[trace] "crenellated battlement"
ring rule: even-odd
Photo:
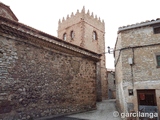
[[[64,34],[66,34],[65,37],[66,41],[71,42],[74,44],[85,47],[84,42],[85,41],[92,41],[93,39],[93,32],[97,31],[96,32],[97,36],[97,39],[103,39],[103,38],[105,31],[105,25],[104,20],[100,20],[102,19],[96,15],[92,14],[94,13],[89,11],[91,10],[87,10],[86,12],[84,5],[82,9],[83,10],[77,10],[75,14],[72,12],[69,16],[69,14],[61,19],[59,19],[58,30],[58,36],[60,39],[64,39]],[[99,50],[103,48],[104,47],[98,47],[100,46],[96,45],[96,42],[93,42],[94,45],[95,43],[95,46],[98,46],[95,50],[95,48],[89,49],[96,52],[100,51],[104,51],[103,50]],[[74,42],[72,37],[71,39],[71,33],[72,31],[72,36],[74,36]],[[103,40],[99,41],[98,40],[98,45],[101,42],[103,42]]]
[[[69,16],[69,14],[61,19],[59,19],[58,30],[58,36],[60,39],[64,39],[65,36],[65,40],[72,43],[85,48],[85,47],[90,50],[95,52],[99,52],[101,51],[103,52],[104,47],[101,46],[105,46],[103,44],[103,38],[105,31],[105,25],[104,20],[100,20],[102,19],[96,15],[92,14],[94,13],[89,11],[91,10],[87,10],[86,12],[84,5],[82,9],[83,10],[77,10],[75,14],[72,12]],[[91,40],[93,40],[93,32],[96,32],[97,36],[96,36],[97,38],[95,39],[99,39],[99,41],[97,40],[96,42]],[[95,44],[91,47],[87,46],[90,44],[90,45],[92,44],[90,43]],[[71,37],[71,33],[72,31],[72,37]]]
[[[81,13],[78,9],[77,11],[74,15],[73,11],[69,16],[69,14],[65,17],[64,17],[61,19],[59,19],[59,29],[58,27],[59,31],[61,29],[61,25],[63,25],[63,29],[66,25],[66,27],[71,25],[76,24],[81,21],[83,20],[83,21],[91,23],[93,26],[96,24],[104,26],[104,20],[100,20],[102,19],[99,17],[96,16],[98,15],[94,15],[92,11],[90,15],[90,11],[88,9],[86,12],[84,5],[81,11]]]

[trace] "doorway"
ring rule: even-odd
[[[140,113],[143,113],[141,117],[139,115],[140,119],[141,120],[159,120],[159,118],[154,116],[154,115],[158,115],[158,109],[157,105],[156,98],[155,90],[137,90],[138,107]]]

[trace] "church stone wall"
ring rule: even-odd
[[[71,57],[71,55],[65,54],[52,49],[43,48],[37,45],[33,45],[16,40],[10,39],[0,36],[0,92],[0,119],[4,120],[9,120],[14,119],[18,120],[45,117],[55,115],[60,115],[70,113],[80,112],[95,109],[96,107],[96,62],[86,58],[75,57]]]

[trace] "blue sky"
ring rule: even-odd
[[[106,35],[105,33],[106,50],[107,52],[107,46],[114,47],[117,36],[118,27],[125,26],[129,24],[133,24],[148,20],[157,19],[155,18],[160,18],[159,12],[159,8],[160,2],[159,0],[67,0],[69,1],[63,0],[55,0],[57,1],[51,0],[1,0],[1,2],[2,2],[10,7],[15,14],[19,20],[19,22],[23,23],[32,27],[50,34],[54,36],[57,36],[58,21],[69,14],[69,16],[72,12],[76,13],[77,9],[81,10],[84,5],[86,10],[90,9],[89,10],[99,17],[104,20],[105,24],[105,29]],[[106,67],[109,68],[114,68],[114,61],[113,54],[106,54]]]

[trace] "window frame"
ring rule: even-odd
[[[156,55],[156,60],[157,68],[160,68],[160,55],[158,55],[160,54]],[[159,56],[159,61],[158,59]]]
[[[74,32],[73,29],[70,33],[71,40],[74,40],[75,34],[74,36]]]
[[[153,28],[154,34],[160,34],[160,27],[155,27]]]
[[[92,34],[93,41],[94,40],[98,40],[98,36],[96,31],[94,30]]]
[[[1,50],[0,52],[0,58],[4,57],[3,56],[3,52]]]
[[[157,24],[150,25],[153,27],[153,34],[160,34],[160,30],[159,31],[159,33],[157,29],[159,29],[160,29],[160,25],[159,23]]]
[[[63,40],[66,41],[67,39],[67,34],[65,32],[63,35]]]

